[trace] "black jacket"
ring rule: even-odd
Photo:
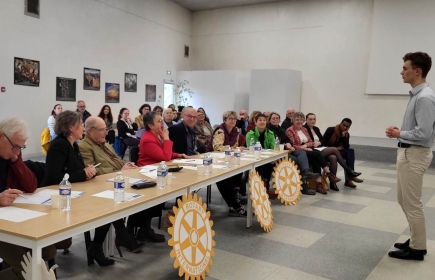
[[[246,136],[246,132],[247,134],[245,127],[245,121],[238,119],[236,123],[236,128],[237,126],[240,130],[240,133],[245,136]]]
[[[73,143],[73,147],[66,138],[62,136],[57,136],[51,143],[48,150],[46,158],[45,174],[41,186],[57,185],[61,182],[66,172],[69,174],[69,181],[70,183],[86,181],[85,165],[81,156],[77,143]]]
[[[267,124],[267,128],[272,131],[274,132],[275,136],[279,138],[281,144],[284,144],[289,143],[293,145],[293,144],[289,138],[287,136],[285,132],[286,131],[281,128],[283,127],[277,126],[272,126],[274,125],[270,124],[271,123]]]
[[[286,130],[293,125],[292,121],[289,119],[287,118],[282,122],[281,127],[282,129]]]
[[[82,113],[82,119],[83,123],[85,123],[86,119],[92,115],[86,110]],[[75,111],[81,113],[79,110],[77,110]]]
[[[348,149],[350,148],[349,137],[350,139],[350,135],[348,132],[347,137],[337,137],[335,143],[331,146],[336,147],[342,146],[344,149]],[[332,136],[335,132],[335,127],[331,127],[327,128],[324,134],[322,144],[325,146],[330,146],[328,143]]]
[[[118,136],[122,138],[130,137],[126,135],[126,133],[130,133],[133,137],[138,129],[138,125],[136,123],[132,123],[132,125],[133,129],[129,129],[126,123],[122,120],[118,120],[117,124]]]
[[[173,140],[173,149],[172,147],[173,152],[178,153],[183,153],[187,155],[189,155],[188,150],[187,133],[188,135],[187,129],[183,121],[180,123],[172,126],[168,128],[169,132],[169,137],[172,142]],[[197,152],[201,153],[205,152],[205,146],[199,142],[200,141],[195,140],[196,150]]]
[[[325,146],[323,142],[323,135],[321,133],[319,128],[315,126],[314,125],[313,129],[319,139],[319,140],[322,144],[322,146]],[[312,141],[314,141],[314,138],[310,127],[309,127],[306,123],[302,126],[306,128]]]

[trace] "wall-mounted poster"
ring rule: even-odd
[[[59,77],[56,77],[56,101],[76,101],[76,79]]]
[[[90,90],[99,91],[100,89],[100,81],[101,71],[98,69],[84,68],[84,73],[83,84],[84,82],[83,89],[86,90]]]
[[[119,103],[120,99],[120,85],[115,83],[105,83],[105,102],[108,103]]]
[[[14,84],[18,85],[29,86],[39,87],[40,77],[40,62],[38,61],[27,59],[15,57],[14,60]]]
[[[156,102],[156,85],[146,85],[145,94],[145,102]]]
[[[127,92],[137,92],[137,74],[125,73],[124,86],[124,91]]]

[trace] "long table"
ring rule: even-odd
[[[175,177],[170,184],[163,189],[153,188],[138,190],[126,189],[126,192],[144,194],[139,198],[117,204],[111,199],[95,197],[91,195],[107,190],[113,190],[113,183],[105,181],[114,177],[116,173],[100,175],[89,181],[72,184],[72,190],[85,192],[81,197],[72,200],[72,206],[70,211],[64,212],[54,209],[49,205],[14,204],[15,207],[48,213],[46,215],[19,223],[2,220],[0,224],[0,240],[9,243],[32,249],[32,265],[31,269],[32,279],[41,280],[40,267],[42,258],[41,253],[42,248],[60,241],[146,209],[198,189],[217,182],[245,171],[253,170],[257,167],[277,160],[287,156],[288,151],[282,151],[270,155],[257,161],[241,160],[241,164],[227,169],[214,169],[211,175],[198,175],[197,171],[185,169],[178,173],[174,173]],[[139,173],[139,169],[122,170],[123,175],[133,178],[151,179]],[[252,227],[252,204],[248,190],[248,208],[247,227]],[[44,188],[37,190],[48,189],[58,189],[57,185]]]

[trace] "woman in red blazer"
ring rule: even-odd
[[[176,158],[190,158],[184,154],[173,153],[172,150],[173,142],[169,138],[169,131],[165,128],[163,120],[161,116],[155,112],[151,112],[144,115],[143,119],[146,132],[142,136],[140,140],[139,149],[139,153],[138,166],[142,166],[157,163],[163,161],[169,161]]]

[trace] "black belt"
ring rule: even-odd
[[[400,148],[410,148],[412,146],[418,146],[420,145],[415,145],[411,144],[398,142],[398,145],[396,145]]]

